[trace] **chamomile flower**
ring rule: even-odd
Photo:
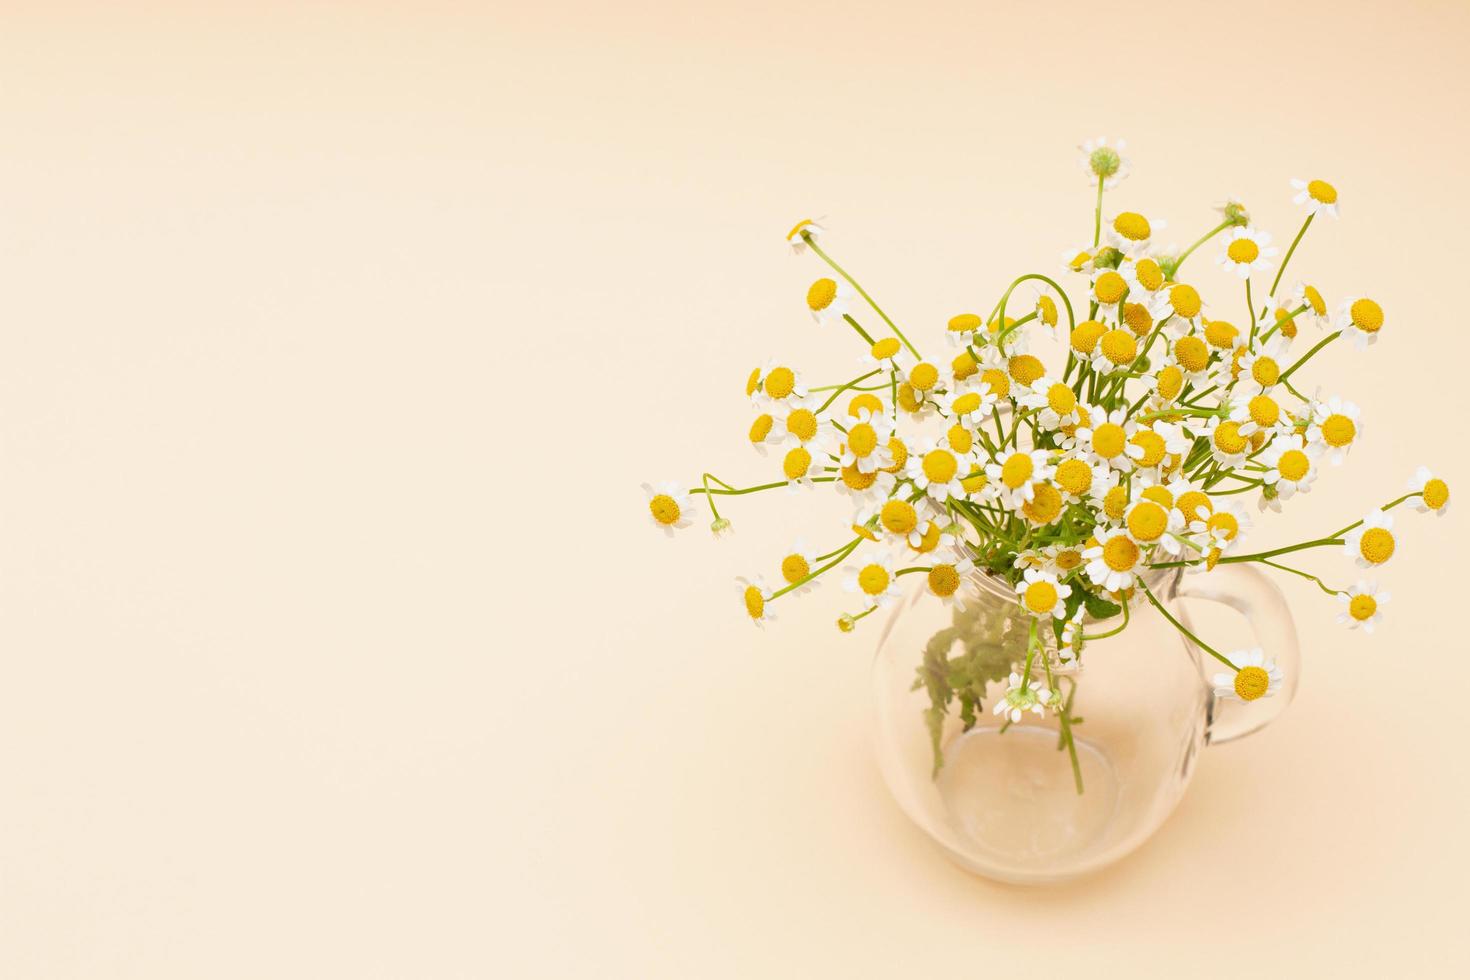
[[[846,591],[860,595],[867,604],[884,607],[902,598],[894,571],[892,558],[888,553],[880,551],[867,559],[844,568],[843,586]]]
[[[675,529],[682,529],[689,526],[693,522],[689,516],[690,505],[689,494],[677,484],[670,482],[663,482],[656,486],[645,483],[641,485],[646,495],[651,520],[655,527],[672,537]]]
[[[1208,371],[1211,361],[1211,350],[1202,337],[1191,334],[1176,339],[1171,348],[1172,362],[1177,365],[1187,382],[1197,380]]]
[[[905,477],[931,498],[941,504],[951,499],[965,499],[967,492],[960,479],[969,474],[973,468],[970,456],[958,454],[946,444],[932,441],[920,446],[909,458],[905,470]]]
[[[922,511],[909,501],[896,498],[882,503],[878,508],[876,514],[860,514],[855,523],[865,523],[871,516],[877,516],[879,529],[901,541],[907,542],[911,533],[917,532],[921,522],[927,521],[927,510]]]
[[[1129,438],[1125,454],[1137,471],[1145,473],[1156,473],[1165,463],[1169,456],[1168,441],[1164,435],[1154,429],[1159,423],[1138,424]]]
[[[904,369],[900,363],[902,352],[900,341],[892,337],[885,337],[874,342],[862,359],[863,364],[870,368],[877,368],[886,372],[903,371]]]
[[[964,587],[975,567],[973,561],[967,558],[958,558],[953,560],[938,563],[932,566],[926,575],[926,584],[929,592],[946,604],[964,608],[967,591]]]
[[[1208,440],[1213,458],[1223,466],[1233,468],[1243,463],[1250,450],[1249,434],[1241,432],[1243,423],[1215,416],[1211,416],[1205,428],[1196,432]]]
[[[1141,497],[1129,505],[1125,511],[1123,526],[1131,538],[1143,548],[1161,546],[1173,553],[1179,552],[1178,543],[1171,535],[1183,530],[1184,522],[1181,512],[1171,506],[1145,497]]]
[[[778,444],[783,450],[803,445],[813,453],[814,458],[823,460],[833,454],[834,430],[822,424],[816,413],[815,403],[808,398],[789,398],[773,407],[771,414],[773,419],[772,429]]]
[[[1055,378],[1043,376],[1021,393],[1020,401],[1025,408],[1039,410],[1035,418],[1042,428],[1048,431],[1054,431],[1065,425],[1075,425],[1078,421],[1077,398],[1071,387]]]
[[[1264,347],[1256,351],[1246,351],[1239,363],[1239,379],[1236,389],[1237,394],[1254,394],[1269,393],[1279,384],[1283,368],[1282,362],[1287,350],[1287,338],[1273,337]]]
[[[1445,481],[1435,476],[1429,468],[1420,465],[1415,471],[1408,482],[1408,489],[1422,495],[1413,505],[1421,512],[1433,512],[1441,517],[1446,513],[1449,505],[1450,491]]]
[[[792,397],[803,398],[809,393],[796,370],[770,359],[765,364],[752,375],[753,385],[748,384],[746,388],[758,405],[768,406]]]
[[[1158,261],[1147,257],[1125,259],[1120,265],[1118,270],[1127,282],[1130,301],[1143,303],[1152,314],[1156,315],[1166,301],[1164,289],[1168,281]]]
[[[1309,325],[1320,328],[1328,322],[1328,309],[1325,299],[1316,287],[1303,282],[1298,282],[1286,299],[1285,304],[1288,312],[1306,308],[1303,312],[1296,315],[1293,319],[1298,322],[1306,321]]]
[[[1090,410],[1092,426],[1078,428],[1077,433],[1079,444],[1094,460],[1125,473],[1133,469],[1133,462],[1128,453],[1129,439],[1137,429],[1136,423],[1129,421],[1123,408],[1116,409],[1109,413],[1098,407]]]
[[[1325,213],[1335,218],[1339,217],[1338,200],[1338,192],[1333,185],[1320,179],[1308,180],[1292,178],[1290,184],[1297,192],[1293,199],[1294,204],[1305,206],[1308,213],[1315,215]]]
[[[748,441],[760,454],[765,455],[768,446],[778,444],[781,439],[781,432],[777,431],[774,414],[770,412],[762,412],[753,420],[748,432]]]
[[[1345,556],[1351,558],[1361,567],[1378,567],[1389,561],[1396,550],[1396,540],[1392,532],[1393,516],[1381,510],[1375,510],[1366,515],[1358,526],[1343,536],[1343,551]]]
[[[1095,188],[1100,180],[1104,189],[1112,189],[1131,172],[1131,162],[1123,154],[1126,144],[1126,140],[1116,139],[1110,144],[1104,136],[1081,143],[1081,166],[1091,185]]]
[[[921,515],[919,525],[907,535],[907,545],[918,554],[933,554],[937,553],[954,554],[960,550],[960,543],[953,525],[940,525],[933,515],[926,519]]]
[[[1381,606],[1391,599],[1389,592],[1381,592],[1377,584],[1366,580],[1359,580],[1352,588],[1340,593],[1336,597],[1341,608],[1336,618],[1337,622],[1353,629],[1361,627],[1368,633],[1372,633],[1381,616]]]
[[[1309,442],[1322,446],[1333,465],[1341,465],[1346,455],[1361,433],[1360,409],[1353,403],[1333,395],[1324,402],[1315,402],[1311,407],[1311,420],[1306,435]]]
[[[760,627],[776,618],[767,607],[772,597],[772,590],[768,588],[762,576],[756,575],[749,579],[742,577],[736,579],[742,602],[746,612],[753,624]]]
[[[1018,600],[1027,613],[1040,619],[1049,619],[1064,615],[1065,600],[1072,592],[1071,586],[1060,584],[1054,574],[1036,569],[1028,569],[1015,587]]]
[[[893,461],[889,443],[893,430],[893,424],[886,414],[862,408],[844,433],[838,432],[840,447],[839,466],[856,466],[860,471],[869,473],[890,466]]]
[[[1271,244],[1272,236],[1266,231],[1250,226],[1234,227],[1226,237],[1219,263],[1242,279],[1247,279],[1257,273],[1265,271],[1280,250]]]
[[[1091,298],[1098,306],[1098,315],[1107,321],[1115,323],[1119,320],[1120,305],[1128,292],[1128,282],[1117,270],[1110,268],[1103,268],[1096,271],[1091,280]]]
[[[812,219],[802,219],[787,234],[786,239],[795,254],[802,254],[807,249],[807,238],[815,240],[825,233],[825,227]]]
[[[1349,297],[1340,308],[1336,327],[1352,338],[1357,349],[1364,350],[1369,346],[1376,343],[1384,320],[1383,310],[1377,302],[1365,297]]]
[[[984,341],[984,337],[977,337],[977,333],[984,327],[984,319],[975,313],[961,313],[953,316],[947,321],[945,336],[951,347],[961,348],[973,345],[981,345]]]
[[[1232,501],[1212,500],[1213,509],[1192,520],[1189,525],[1192,532],[1205,534],[1207,549],[1215,554],[1216,559],[1230,551],[1242,541],[1251,529],[1252,523],[1247,513]]]
[[[1056,465],[1052,475],[1052,481],[1060,493],[1065,503],[1078,503],[1091,495],[1098,480],[1100,465],[1082,454],[1068,453]]]
[[[1148,404],[1151,409],[1158,409],[1173,404],[1182,391],[1186,375],[1171,355],[1166,355],[1150,373],[1145,376],[1145,383],[1149,389],[1150,399]]]
[[[882,470],[864,471],[853,465],[839,467],[838,478],[833,484],[838,492],[849,498],[859,509],[866,509],[880,504],[891,496],[896,488],[897,479],[894,474]]]
[[[1159,315],[1161,319],[1167,317],[1176,317],[1186,320],[1191,320],[1200,315],[1204,305],[1200,294],[1193,286],[1183,283],[1172,283],[1162,290],[1163,295]]]
[[[1033,485],[1031,499],[1021,503],[1019,509],[1022,517],[1033,527],[1046,527],[1060,519],[1065,508],[1065,503],[1061,491],[1049,482],[1039,482]]]
[[[1133,586],[1142,558],[1142,550],[1124,527],[1114,527],[1100,530],[1096,535],[1097,543],[1083,551],[1083,557],[1087,563],[1084,568],[1084,574],[1095,584],[1110,592],[1116,592]]]
[[[972,503],[979,504],[992,503],[1000,498],[1000,489],[997,484],[991,481],[983,469],[975,469],[961,479],[962,488],[965,492],[965,499]]]
[[[805,539],[798,538],[788,553],[783,556],[780,562],[780,573],[784,583],[783,587],[793,587],[791,594],[802,594],[814,589],[820,584],[820,580],[815,578],[804,582],[817,566],[816,553],[807,543]]]
[[[806,304],[814,320],[823,325],[842,322],[844,315],[850,310],[854,293],[851,286],[846,282],[824,277],[816,280],[809,286],[806,296]]]
[[[1160,419],[1149,423],[1150,428],[1163,439],[1165,451],[1165,466],[1172,466],[1174,461],[1182,460],[1192,448],[1194,443],[1194,435],[1186,421],[1169,421]]]
[[[992,712],[998,716],[1007,717],[1011,723],[1020,723],[1027,711],[1044,718],[1047,704],[1052,700],[1052,691],[1043,684],[1034,681],[1023,684],[1023,678],[1017,673],[1013,672],[1009,674],[1007,690],[1001,697],[997,698]]]
[[[1267,658],[1261,647],[1234,651],[1227,658],[1239,668],[1234,673],[1224,672],[1216,673],[1212,679],[1216,698],[1231,698],[1247,702],[1275,694],[1284,682],[1284,675],[1275,662],[1274,658]]]
[[[1166,222],[1159,220],[1151,221],[1140,213],[1125,211],[1114,216],[1109,223],[1109,236],[1115,247],[1126,256],[1136,256],[1146,252],[1155,232],[1166,227]]]
[[[1081,654],[1083,647],[1083,619],[1086,611],[1084,607],[1079,606],[1071,617],[1064,623],[1059,643],[1058,656],[1062,661],[1067,662],[1074,660]]]
[[[1254,436],[1259,431],[1272,432],[1284,427],[1283,422],[1285,416],[1278,401],[1271,395],[1259,394],[1238,393],[1233,395],[1229,407],[1228,419],[1239,424],[1239,434],[1248,437]]]
[[[1096,269],[1096,262],[1100,249],[1090,246],[1082,246],[1075,249],[1070,249],[1063,253],[1061,257],[1062,266],[1068,271],[1090,275]]]
[[[950,391],[940,395],[936,400],[941,414],[951,419],[973,432],[987,421],[996,405],[997,399],[993,390],[989,385],[982,384],[974,386],[964,385],[956,386]]]
[[[1044,327],[1055,328],[1059,325],[1059,310],[1055,299],[1048,289],[1034,289],[1035,301],[1033,309],[1037,319]]]
[[[1041,569],[1060,579],[1065,577],[1081,567],[1083,563],[1082,554],[1084,550],[1082,544],[1064,544],[1058,543],[1043,547],[1039,553]]]
[[[819,471],[821,464],[814,455],[812,450],[803,445],[793,445],[785,451],[781,461],[781,469],[789,491],[811,490],[814,486],[813,477]]]
[[[1308,491],[1317,474],[1316,457],[1321,451],[1318,446],[1307,443],[1301,435],[1277,435],[1263,452],[1258,461],[1267,468],[1260,476],[1264,486],[1272,488],[1273,494],[1261,498],[1262,509],[1271,506],[1279,511],[1276,501],[1288,499],[1296,493]]]
[[[990,483],[995,484],[1003,500],[1011,507],[1018,510],[1035,497],[1037,485],[1049,479],[1052,473],[1045,450],[1022,451],[1018,450],[986,465],[984,471]]]

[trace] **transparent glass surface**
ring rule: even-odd
[[[898,804],[957,864],[986,877],[1016,883],[1052,883],[1103,868],[1137,848],[1162,824],[1184,793],[1203,747],[1261,728],[1290,702],[1299,673],[1296,636],[1286,603],[1272,582],[1246,565],[1221,565],[1206,576],[1184,576],[1178,570],[1158,571],[1147,583],[1171,614],[1189,627],[1188,612],[1179,600],[1186,597],[1220,602],[1246,615],[1259,641],[1284,669],[1286,681],[1278,695],[1247,704],[1216,700],[1208,680],[1220,667],[1180,633],[1141,594],[1134,599],[1129,626],[1118,635],[1087,643],[1080,664],[1053,669],[1058,689],[1071,695],[1076,767],[1061,742],[1060,722],[1055,713],[1009,725],[990,709],[1007,688],[1007,675],[1024,664],[1030,622],[1007,585],[977,571],[976,598],[958,611],[924,593],[922,582],[905,597],[884,628],[874,663],[875,735],[878,763]],[[943,762],[936,773],[927,692],[916,684],[920,669],[956,655],[965,655],[970,668],[987,678],[983,705],[968,729],[954,706],[938,731]],[[1122,622],[1116,617],[1104,623],[1088,622],[1088,632],[1105,632]],[[1042,631],[1055,658],[1056,640],[1049,627]]]

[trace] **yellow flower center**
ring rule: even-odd
[[[1139,547],[1127,537],[1120,534],[1109,539],[1103,547],[1103,558],[1106,565],[1114,571],[1122,572],[1132,569],[1137,563],[1140,553]]]
[[[890,581],[890,573],[880,565],[870,564],[861,569],[858,575],[858,584],[864,593],[874,596],[881,594],[887,589]]]
[[[979,329],[983,322],[982,318],[972,313],[964,313],[952,317],[948,322],[948,330],[955,332],[972,332]]]
[[[1057,567],[1064,571],[1069,571],[1081,564],[1083,558],[1079,549],[1069,548],[1057,552],[1054,560]]]
[[[1034,495],[1032,500],[1023,504],[1022,511],[1030,520],[1039,525],[1050,524],[1060,516],[1063,504],[1060,491],[1049,484],[1037,484],[1034,490]]]
[[[1123,321],[1138,337],[1146,336],[1153,326],[1153,317],[1142,303],[1125,303],[1123,307]]]
[[[1242,238],[1232,241],[1227,248],[1227,256],[1232,262],[1246,264],[1253,262],[1259,257],[1260,250],[1256,242],[1248,238]]]
[[[1139,540],[1150,541],[1158,539],[1165,531],[1167,524],[1167,512],[1159,504],[1149,500],[1142,500],[1133,507],[1127,516],[1127,523],[1130,533]]]
[[[765,601],[759,588],[755,586],[749,586],[744,590],[743,597],[746,610],[750,617],[757,620],[763,617]]]
[[[1225,321],[1216,320],[1207,322],[1205,328],[1205,339],[1212,345],[1221,349],[1228,349],[1232,347],[1239,332],[1235,326]]]
[[[881,468],[887,472],[896,473],[904,467],[908,458],[908,449],[899,437],[890,437],[888,445],[889,450],[894,462],[891,466]]]
[[[760,368],[756,368],[751,373],[748,378],[746,385],[745,392],[747,396],[751,395],[758,389],[760,381]]]
[[[1380,330],[1384,320],[1383,312],[1380,305],[1371,299],[1364,298],[1354,301],[1351,305],[1349,311],[1352,323],[1359,329],[1372,335]]]
[[[789,583],[794,584],[807,576],[810,571],[810,566],[806,558],[802,555],[793,553],[785,557],[781,563],[781,572],[784,579]]]
[[[880,512],[880,521],[889,532],[896,534],[906,534],[915,529],[917,525],[917,514],[914,507],[906,501],[898,500],[890,500],[884,504]]]
[[[1234,680],[1234,690],[1241,699],[1247,701],[1253,701],[1263,696],[1267,691],[1269,684],[1269,675],[1262,667],[1248,666],[1238,671]]]
[[[1046,326],[1056,326],[1058,322],[1058,311],[1055,301],[1049,296],[1043,295],[1038,298],[1037,309],[1039,317]]]
[[[1226,541],[1233,541],[1239,532],[1239,523],[1235,516],[1228,512],[1219,512],[1211,515],[1207,520],[1207,530],[1211,532],[1220,531]]]
[[[1305,453],[1296,449],[1291,449],[1283,453],[1277,463],[1277,468],[1282,477],[1291,481],[1298,481],[1305,477],[1310,468],[1310,461]]]
[[[1361,594],[1352,597],[1349,606],[1350,615],[1356,620],[1365,621],[1371,618],[1377,611],[1377,601],[1372,595]]]
[[[941,528],[931,520],[921,533],[919,544],[915,546],[911,545],[916,552],[925,553],[933,551],[940,542],[942,534]]]
[[[795,480],[806,475],[810,466],[812,459],[810,452],[800,446],[788,451],[783,461],[783,471],[788,480]]]
[[[835,281],[829,278],[820,278],[810,286],[807,295],[807,304],[812,311],[821,311],[830,306],[836,295],[837,285]]]
[[[992,393],[999,397],[1007,397],[1010,389],[1010,381],[1005,372],[997,368],[987,368],[981,375],[982,382],[988,384]]]
[[[759,443],[765,440],[773,428],[774,420],[770,414],[760,414],[752,423],[749,433],[749,441],[753,443]]]
[[[1097,426],[1093,433],[1092,440],[1093,451],[1100,457],[1106,459],[1111,459],[1116,457],[1124,451],[1126,444],[1127,434],[1123,427],[1114,423],[1107,422]]]
[[[1135,358],[1137,351],[1136,338],[1126,330],[1108,330],[1101,339],[1101,345],[1104,356],[1110,361],[1117,365],[1127,364]]]
[[[1031,477],[1034,471],[1034,464],[1032,458],[1024,453],[1017,453],[1010,456],[1002,466],[1001,479],[1006,486],[1012,489],[1018,488],[1027,482]]]
[[[1106,325],[1092,319],[1078,324],[1071,334],[1070,342],[1073,349],[1080,353],[1089,354],[1093,352],[1099,340],[1106,331]]]
[[[1165,487],[1160,485],[1153,485],[1143,489],[1140,494],[1140,499],[1151,501],[1161,506],[1166,510],[1173,506],[1174,502],[1173,494]]]
[[[1023,385],[1028,385],[1039,379],[1044,373],[1044,365],[1039,359],[1033,356],[1023,354],[1010,358],[1008,365],[1010,376],[1017,382]]]
[[[1259,356],[1254,362],[1251,370],[1253,380],[1263,387],[1270,387],[1278,382],[1280,375],[1280,366],[1274,359],[1264,356]]]
[[[1447,504],[1449,497],[1449,492],[1446,482],[1437,478],[1432,478],[1424,484],[1422,492],[1425,505],[1433,510],[1438,510]]]
[[[1090,252],[1085,250],[1079,252],[1072,258],[1068,264],[1072,271],[1079,272],[1086,268],[1089,263],[1093,261],[1094,255]]]
[[[1061,383],[1056,383],[1048,390],[1047,397],[1049,407],[1059,415],[1069,414],[1076,407],[1076,396],[1070,387]]]
[[[1345,415],[1335,413],[1328,416],[1322,424],[1322,432],[1324,440],[1331,446],[1337,448],[1347,445],[1352,441],[1356,433],[1356,426],[1352,419]]]
[[[1190,490],[1180,494],[1177,500],[1177,506],[1187,520],[1198,520],[1202,515],[1213,511],[1213,505],[1208,495],[1200,491]]]
[[[950,446],[955,452],[963,455],[969,453],[973,447],[974,436],[963,425],[955,424],[947,431],[947,440]]]
[[[968,392],[957,397],[952,404],[951,408],[953,415],[965,415],[976,411],[982,406],[982,400],[980,394],[973,392]]]
[[[1389,560],[1395,549],[1395,542],[1391,532],[1383,528],[1370,528],[1362,536],[1360,540],[1360,552],[1363,558],[1373,564],[1381,564]]]
[[[847,433],[848,446],[855,457],[864,458],[873,452],[877,444],[877,434],[871,425],[867,423],[859,423],[852,426]]]
[[[1145,429],[1139,431],[1132,436],[1130,442],[1143,450],[1143,456],[1137,460],[1139,466],[1147,468],[1157,466],[1162,460],[1165,454],[1166,446],[1165,440],[1158,433]]]
[[[900,352],[900,342],[894,338],[884,338],[877,341],[872,345],[870,353],[873,358],[879,360],[893,357]]]
[[[1252,398],[1248,404],[1249,417],[1259,426],[1265,429],[1276,424],[1280,416],[1280,408],[1278,403],[1270,397],[1265,395],[1259,395]]]
[[[777,367],[766,376],[764,384],[765,393],[772,398],[781,399],[791,394],[795,385],[795,376],[793,371],[786,367]]]
[[[1066,460],[1059,464],[1055,472],[1055,479],[1059,486],[1068,493],[1074,496],[1080,496],[1086,493],[1091,487],[1093,479],[1092,467],[1083,460],[1074,458]]]
[[[1151,232],[1151,228],[1149,223],[1143,215],[1132,212],[1122,212],[1114,220],[1114,229],[1121,236],[1131,241],[1143,241],[1149,239]]]
[[[1290,311],[1283,307],[1275,309],[1274,316],[1277,326],[1284,337],[1291,339],[1296,337],[1298,328],[1294,319],[1289,316]]]
[[[815,224],[811,219],[804,219],[795,224],[786,237],[788,241],[795,239],[802,234],[803,230]]]
[[[956,380],[965,380],[978,372],[978,366],[973,356],[967,351],[963,351],[952,360],[952,371]]]
[[[1160,397],[1171,402],[1180,393],[1183,383],[1183,373],[1176,365],[1167,365],[1160,370],[1157,380],[1156,390]]]
[[[956,474],[958,467],[956,457],[949,451],[942,449],[934,449],[925,454],[922,461],[922,468],[925,475],[931,482],[943,484],[950,482]]]
[[[915,412],[923,405],[923,399],[920,392],[907,382],[903,382],[898,388],[898,401],[901,408],[909,412]]]
[[[1231,455],[1241,452],[1246,444],[1246,438],[1239,433],[1239,424],[1231,421],[1220,422],[1214,433],[1213,439],[1215,446],[1223,452]]]
[[[921,362],[912,369],[909,376],[909,383],[916,389],[920,391],[929,391],[937,382],[939,375],[938,369],[932,364],[925,362]]]
[[[666,494],[657,494],[650,499],[649,505],[652,516],[659,524],[671,525],[677,522],[682,514],[677,502],[670,496]]]
[[[1170,288],[1169,295],[1170,303],[1176,314],[1186,318],[1192,318],[1200,312],[1202,306],[1202,302],[1198,292],[1193,287],[1186,284],[1178,284]]]
[[[1306,187],[1310,197],[1319,202],[1328,205],[1336,203],[1338,196],[1338,192],[1332,184],[1321,180],[1311,180]]]
[[[1126,292],[1127,286],[1126,280],[1116,271],[1109,270],[1102,273],[1096,280],[1094,284],[1094,294],[1099,303],[1103,305],[1113,305],[1120,301]]]
[[[961,480],[961,484],[966,493],[974,493],[984,488],[988,483],[988,478],[986,474],[982,473],[977,473],[966,477]]]
[[[1150,292],[1155,292],[1163,286],[1165,279],[1161,267],[1154,259],[1145,258],[1138,261],[1135,265],[1135,274],[1140,285]]]
[[[1104,495],[1104,512],[1109,519],[1114,520],[1121,519],[1128,501],[1127,490],[1121,485],[1110,488]]]
[[[810,409],[801,408],[793,411],[787,416],[786,429],[803,443],[815,437],[818,427],[818,422],[814,413]]]
[[[1303,294],[1313,311],[1318,316],[1325,316],[1327,311],[1325,300],[1317,289],[1310,285],[1306,285],[1303,290]]]
[[[932,567],[928,574],[928,584],[931,591],[937,596],[946,597],[954,594],[960,586],[960,576],[955,566],[951,564],[941,564]]]
[[[1183,369],[1192,372],[1203,371],[1208,364],[1209,352],[1203,340],[1195,336],[1185,336],[1176,341],[1174,351],[1176,359]]]
[[[844,467],[840,470],[840,477],[844,485],[853,490],[861,491],[870,488],[875,482],[877,478],[876,472],[870,473],[865,473],[858,469],[856,465]]]
[[[1028,610],[1034,613],[1043,613],[1053,610],[1057,603],[1058,595],[1056,587],[1046,581],[1038,581],[1030,584],[1026,589],[1024,595],[1024,601]]]
[[[862,411],[866,410],[873,415],[881,414],[883,410],[883,404],[877,396],[871,393],[863,392],[851,399],[848,409],[848,414],[853,417],[859,417]]]

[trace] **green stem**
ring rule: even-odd
[[[1286,268],[1299,244],[1315,216],[1315,212],[1308,215],[1284,257],[1272,285],[1269,295],[1274,296]]]
[[[870,347],[875,343],[873,339],[857,322],[852,316],[844,313],[843,318],[859,334],[862,339],[868,343]]]
[[[1263,559],[1261,563],[1269,566],[1307,579],[1315,583],[1325,592],[1330,595],[1346,594],[1344,590],[1336,590],[1326,585],[1319,577],[1298,569],[1282,564]]]
[[[1314,355],[1341,335],[1341,331],[1335,331],[1320,341],[1290,367],[1282,373],[1279,380],[1284,383],[1300,367]]]
[[[847,383],[836,388],[824,403],[818,408],[814,414],[820,414],[826,410],[843,392],[880,373],[882,369],[874,369],[874,370]]]
[[[1203,650],[1233,670],[1239,671],[1238,667],[1226,657],[1204,642],[1181,623],[1159,602],[1142,578],[1138,578],[1138,583],[1148,599],[1174,627]]]
[[[1233,224],[1231,220],[1226,220],[1203,236],[1182,253],[1174,263],[1173,272],[1176,278],[1179,269],[1183,265],[1185,260],[1200,246],[1220,232]]]

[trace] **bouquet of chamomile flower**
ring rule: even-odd
[[[1221,563],[1253,562],[1312,581],[1340,604],[1339,621],[1371,631],[1388,596],[1369,580],[1339,586],[1290,564],[1292,553],[1334,546],[1363,568],[1378,569],[1399,550],[1392,511],[1406,502],[1443,515],[1448,505],[1448,486],[1424,467],[1413,473],[1405,493],[1321,537],[1268,551],[1246,552],[1251,510],[1273,510],[1309,491],[1324,468],[1341,464],[1363,433],[1357,405],[1303,383],[1302,371],[1327,345],[1346,339],[1365,351],[1378,340],[1386,319],[1378,301],[1361,295],[1343,299],[1334,313],[1313,284],[1283,284],[1286,270],[1313,222],[1339,217],[1338,191],[1326,180],[1291,181],[1305,218],[1283,256],[1239,202],[1224,203],[1218,223],[1182,252],[1154,247],[1159,223],[1131,210],[1104,214],[1104,196],[1130,172],[1123,145],[1099,139],[1082,146],[1082,165],[1096,194],[1091,243],[1066,254],[1056,274],[1022,274],[1003,288],[987,313],[957,312],[944,327],[945,350],[923,352],[823,246],[824,226],[804,219],[786,235],[791,249],[826,264],[805,295],[812,319],[862,347],[867,368],[850,379],[815,385],[796,366],[777,360],[751,371],[744,385],[754,413],[747,439],[772,462],[768,477],[739,487],[706,473],[693,485],[644,486],[652,522],[667,533],[690,525],[695,495],[704,497],[716,535],[729,529],[716,500],[781,489],[840,494],[847,505],[830,541],[772,559],[773,583],[760,575],[738,581],[744,611],[756,625],[773,618],[772,608],[835,572],[854,603],[836,624],[844,632],[900,597],[906,579],[960,608],[981,574],[1006,583],[1030,623],[1027,656],[992,709],[1012,721],[1064,709],[1049,685],[1051,656],[1078,664],[1088,641],[1126,628],[1130,605],[1147,601],[1224,668],[1213,678],[1217,695],[1249,701],[1271,695],[1283,679],[1269,651],[1219,652],[1167,613],[1145,579],[1151,569],[1181,568],[1207,575]],[[1240,293],[1208,304],[1187,274],[1188,260],[1215,239],[1219,264],[1239,278]],[[1038,333],[1065,343],[1065,363],[1047,364],[1031,350]],[[1094,634],[1083,624],[1121,615],[1123,626]],[[954,691],[939,684],[930,697],[944,702]],[[1058,279],[1075,282],[1076,303]]]

